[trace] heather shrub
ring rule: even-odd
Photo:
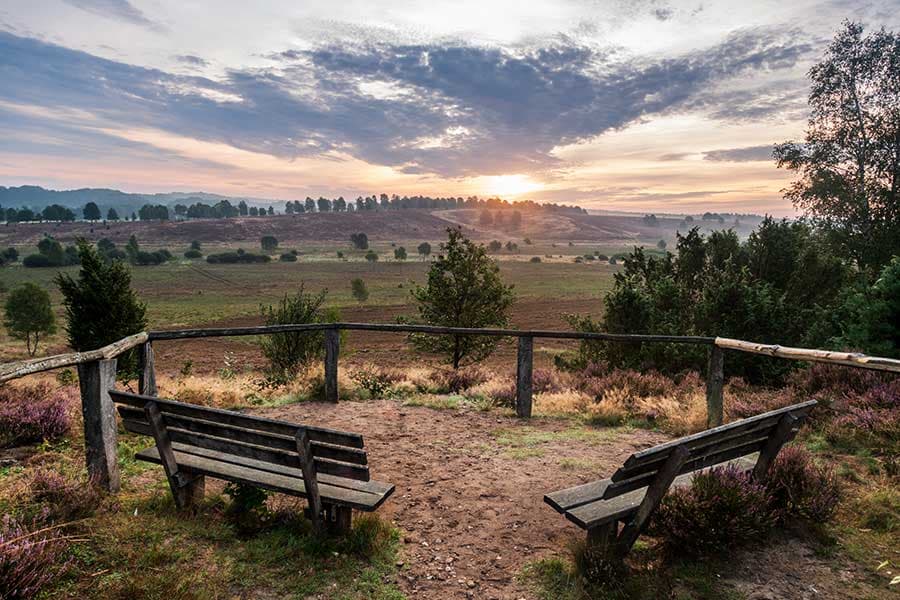
[[[44,468],[35,472],[28,483],[29,494],[35,507],[39,509],[45,520],[56,522],[65,522],[87,517],[93,514],[100,500],[100,490],[94,482],[84,479],[76,480],[56,471]]]
[[[801,447],[791,446],[782,449],[772,465],[765,482],[769,494],[773,503],[773,511],[781,518],[800,517],[819,523],[828,521],[834,513],[841,498],[841,489],[837,478],[831,469],[817,465],[810,454]]]
[[[464,369],[447,369],[437,370],[433,372],[432,377],[435,383],[443,390],[452,393],[458,393],[466,390],[476,385],[486,382],[490,377],[489,373],[481,368],[472,366]]]
[[[370,398],[380,398],[385,396],[395,384],[401,382],[404,378],[403,374],[397,371],[389,369],[385,369],[371,365],[367,365],[354,370],[350,375],[350,379],[355,382],[358,387],[368,392]]]
[[[764,485],[753,481],[749,474],[733,466],[714,468],[694,475],[691,486],[672,489],[663,499],[652,518],[648,532],[661,540],[666,551],[673,555],[688,557],[710,556],[759,537],[770,531],[776,521],[771,509],[772,503],[771,496]]]
[[[538,368],[533,370],[532,377],[532,384],[534,393],[558,392],[565,388],[561,380],[559,373],[554,370]]]
[[[514,408],[516,395],[516,384],[514,380],[508,376],[504,377],[496,377],[470,387],[466,390],[465,394],[469,399],[480,398],[488,400],[494,406],[508,408]]]
[[[64,536],[60,534],[58,529],[47,529],[41,526],[38,519],[29,524],[19,522],[6,514],[0,521],[0,598],[7,600],[29,600],[36,597],[45,586],[67,569],[69,563],[64,558],[67,546]]]
[[[30,386],[0,386],[0,448],[58,439],[66,435],[70,428],[69,409],[72,391],[67,389],[52,390],[49,384],[43,383]]]
[[[825,424],[824,431],[827,439],[837,446],[850,450],[865,448],[877,454],[888,456],[896,456],[900,450],[900,378],[887,383],[877,384],[863,393],[847,396],[833,403],[831,407],[833,415],[830,422]]]
[[[881,372],[867,369],[849,368],[845,366],[822,363],[811,363],[807,368],[799,370],[793,373],[787,383],[790,394],[799,400],[814,397],[822,401],[831,402],[864,393],[874,387],[890,381],[892,377]]]

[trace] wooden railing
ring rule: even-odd
[[[77,366],[83,410],[87,469],[106,490],[119,490],[115,410],[108,392],[115,387],[117,356],[137,347],[139,359],[139,389],[142,394],[157,395],[153,343],[171,340],[274,334],[278,333],[324,331],[325,401],[338,402],[338,364],[341,331],[374,331],[439,335],[470,335],[518,338],[515,414],[526,419],[532,415],[533,342],[535,338],[590,340],[626,343],[666,343],[704,345],[708,347],[706,396],[708,427],[722,425],[723,418],[724,350],[740,351],[792,360],[821,362],[900,373],[900,360],[868,356],[864,354],[807,349],[761,344],[725,338],[639,334],[615,334],[596,332],[460,328],[422,325],[354,323],[325,323],[226,328],[169,330],[144,332],[127,337],[97,350],[64,354],[0,365],[0,384],[31,374],[72,366]]]

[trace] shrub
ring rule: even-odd
[[[0,598],[7,600],[30,600],[37,597],[43,588],[66,570],[70,564],[63,557],[67,547],[66,541],[57,529],[45,529],[37,519],[29,524],[20,523],[6,514],[0,521]]]
[[[242,263],[246,264],[263,263],[267,263],[271,261],[271,257],[267,255],[259,255],[239,250],[235,252],[228,252],[216,254],[211,254],[207,256],[207,262],[211,264],[235,264]]]
[[[369,262],[377,262],[379,258],[379,256],[374,250],[370,250],[365,254],[365,259]]]
[[[260,242],[262,250],[268,252],[272,252],[278,248],[279,243],[276,237],[270,235],[266,235],[261,238]]]
[[[280,262],[297,262],[297,255],[288,251],[287,253],[281,254],[279,258]]]
[[[466,390],[476,385],[486,382],[490,377],[488,373],[481,368],[473,366],[465,369],[437,370],[432,374],[433,379],[438,386],[443,390],[453,393],[458,393]]]
[[[32,500],[41,510],[44,519],[54,522],[65,522],[90,516],[94,513],[100,498],[100,490],[94,482],[87,480],[76,480],[56,471],[46,468],[42,468],[34,473],[28,483],[29,492]]]
[[[541,263],[542,261],[541,257],[537,256],[532,256],[534,257],[531,257],[529,262],[534,263]]]
[[[59,273],[55,279],[64,299],[69,346],[78,351],[92,350],[145,330],[147,325],[146,308],[131,288],[131,275],[127,267],[120,261],[106,262],[94,248],[84,241],[79,241],[78,248],[81,265],[77,280],[64,273]],[[136,351],[130,351],[118,357],[119,372],[127,376],[136,372],[137,366]]]
[[[197,259],[202,258],[203,255],[201,251],[197,249],[191,248],[184,253],[184,257],[190,259]]]
[[[350,374],[350,378],[361,388],[367,391],[372,399],[383,398],[393,385],[403,380],[403,374],[392,370],[383,369],[372,365],[367,365],[354,371]]]
[[[369,297],[369,292],[364,280],[360,278],[354,278],[351,282],[351,291],[353,296],[358,302],[362,303],[367,301]]]
[[[823,523],[829,520],[834,513],[841,498],[840,485],[834,473],[830,469],[816,465],[808,451],[796,446],[784,447],[773,463],[765,482],[775,513],[782,518],[793,517],[802,517],[816,523]]]
[[[772,499],[765,486],[751,480],[750,474],[732,466],[714,468],[694,475],[691,486],[672,489],[663,499],[653,516],[648,531],[651,535],[660,538],[666,550],[670,553],[688,557],[711,556],[760,537],[770,531],[776,521],[771,511]]]
[[[70,391],[62,390],[52,391],[49,384],[43,383],[26,387],[0,386],[0,448],[52,440],[64,437],[69,431],[71,423],[68,410],[71,402]]]
[[[259,343],[262,351],[269,363],[268,374],[269,382],[278,385],[282,384],[295,375],[303,368],[324,356],[324,331],[301,331],[272,334],[261,337]],[[323,290],[317,294],[307,293],[302,282],[299,289],[294,295],[285,295],[278,305],[261,306],[261,313],[266,325],[323,323],[335,319],[322,308],[328,290]]]
[[[564,387],[559,380],[557,372],[553,370],[539,368],[533,370],[532,377],[532,385],[534,393],[560,392]]]

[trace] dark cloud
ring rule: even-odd
[[[200,67],[204,67],[209,65],[208,61],[200,57],[194,55],[186,54],[184,55],[177,55],[173,57],[177,61],[187,65]]]
[[[321,47],[310,51],[291,50],[272,56],[272,68],[231,70],[218,79],[181,75],[122,63],[0,31],[0,71],[4,76],[0,99],[22,104],[87,110],[111,126],[144,126],[286,158],[337,152],[409,172],[458,176],[544,170],[559,166],[551,153],[555,147],[590,139],[656,114],[699,108],[711,113],[730,108],[704,99],[712,87],[749,71],[760,72],[792,67],[810,48],[791,30],[758,29],[735,32],[720,44],[704,50],[659,60],[615,60],[602,50],[570,44],[519,51],[461,45],[377,45]]]
[[[720,162],[742,162],[765,161],[771,162],[773,159],[773,145],[762,145],[755,146],[716,150],[703,153],[705,160]]]
[[[120,20],[145,27],[154,30],[164,30],[163,26],[147,18],[139,9],[132,5],[129,0],[63,0],[66,2],[83,10],[99,15]]]

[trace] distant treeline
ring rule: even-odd
[[[585,209],[575,206],[527,201],[513,203],[499,198],[458,197],[403,196],[383,194],[361,197],[348,201],[341,197],[333,199],[322,197],[315,199],[308,197],[303,201],[297,200],[285,202],[284,214],[318,213],[417,209],[444,210],[461,208],[491,210],[514,209],[518,211],[546,211],[560,213],[586,213]],[[217,219],[244,216],[274,216],[276,212],[273,206],[265,207],[249,206],[243,199],[236,205],[225,199],[211,205],[198,200],[190,204],[191,197],[184,203],[176,203],[171,209],[165,204],[145,204],[136,213],[126,214],[123,220],[135,221],[168,220],[173,216],[177,219]],[[0,209],[0,216],[9,223],[38,221],[59,222],[73,222],[79,217],[73,210],[54,203],[38,212],[27,207]],[[97,203],[89,202],[81,210],[81,218],[86,221],[98,221],[103,218]],[[106,221],[117,221],[121,218],[113,207],[106,212]]]

